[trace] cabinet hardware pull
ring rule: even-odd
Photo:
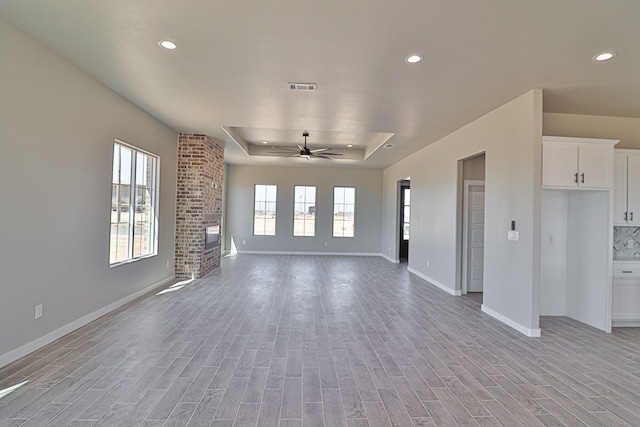
[[[581,175],[581,183],[585,183],[585,175],[583,172]]]
[[[631,270],[623,270],[622,273],[629,274],[629,273],[633,273],[633,271]]]
[[[574,176],[574,182],[577,183],[578,183],[578,173],[576,172]]]
[[[628,219],[628,212],[625,212],[624,215],[624,221],[627,221]]]

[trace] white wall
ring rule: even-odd
[[[173,276],[172,267],[166,268],[165,261],[173,261],[175,216],[176,156],[176,133],[50,51],[37,44],[0,20],[0,148],[0,198],[2,205],[0,214],[0,366],[45,343],[68,329],[92,318],[91,314]],[[159,256],[109,269],[109,247],[112,147],[115,137],[160,155]],[[43,318],[34,320],[34,306],[43,303]]]
[[[225,179],[227,187],[225,224],[226,228],[223,232],[225,239],[225,248],[230,249],[230,239],[233,238],[238,251],[275,252],[350,253],[379,254],[381,241],[382,171],[371,169],[353,169],[314,167],[277,167],[228,165]],[[312,185],[317,187],[316,237],[293,237],[293,194],[295,185]],[[277,188],[276,236],[253,236],[254,184],[276,184]],[[352,186],[356,188],[356,221],[354,238],[332,238],[333,201],[333,186]]]
[[[459,189],[461,177],[458,161],[480,152],[486,152],[485,268],[483,309],[527,334],[532,335],[539,333],[540,193],[542,118],[542,90],[533,90],[502,106],[411,156],[384,170],[384,225],[382,246],[387,256],[393,257],[396,252],[396,223],[397,181],[411,175],[412,203],[412,229],[409,254],[409,267],[418,274],[452,293],[459,291],[460,209]],[[506,240],[511,219],[515,221],[520,240],[516,242]]]
[[[542,194],[541,225],[541,266],[540,289],[540,315],[546,315],[563,316],[567,314],[567,272],[568,252],[567,248],[568,242],[568,191],[543,190]]]
[[[611,321],[611,293],[612,225],[610,214],[611,203],[609,191],[568,191],[568,203],[567,286],[567,316],[610,333]]]

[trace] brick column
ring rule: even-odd
[[[180,133],[178,140],[178,164],[176,218],[175,275],[178,278],[202,277],[219,266],[221,257],[220,236],[217,245],[209,249],[205,249],[206,238],[205,233],[207,226],[220,226],[222,217],[222,194],[224,174],[224,150],[222,146],[206,135]]]

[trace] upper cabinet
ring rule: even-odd
[[[614,173],[614,225],[640,225],[640,150],[615,150]]]
[[[543,146],[542,169],[542,186],[549,188],[561,188],[568,189],[572,188],[591,189],[610,189],[613,185],[613,171],[614,153],[613,146],[619,141],[615,140],[561,137],[550,137],[544,136],[542,142]]]

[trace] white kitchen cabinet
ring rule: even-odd
[[[615,150],[614,161],[614,225],[631,226],[640,226],[640,150]]]
[[[613,276],[613,301],[612,314],[613,326],[640,326],[640,262],[636,261],[614,261]]]
[[[613,170],[614,152],[613,147],[618,140],[562,137],[550,137],[544,136],[542,142],[543,146],[542,169],[542,183],[544,188],[583,189],[610,189],[613,185]]]

